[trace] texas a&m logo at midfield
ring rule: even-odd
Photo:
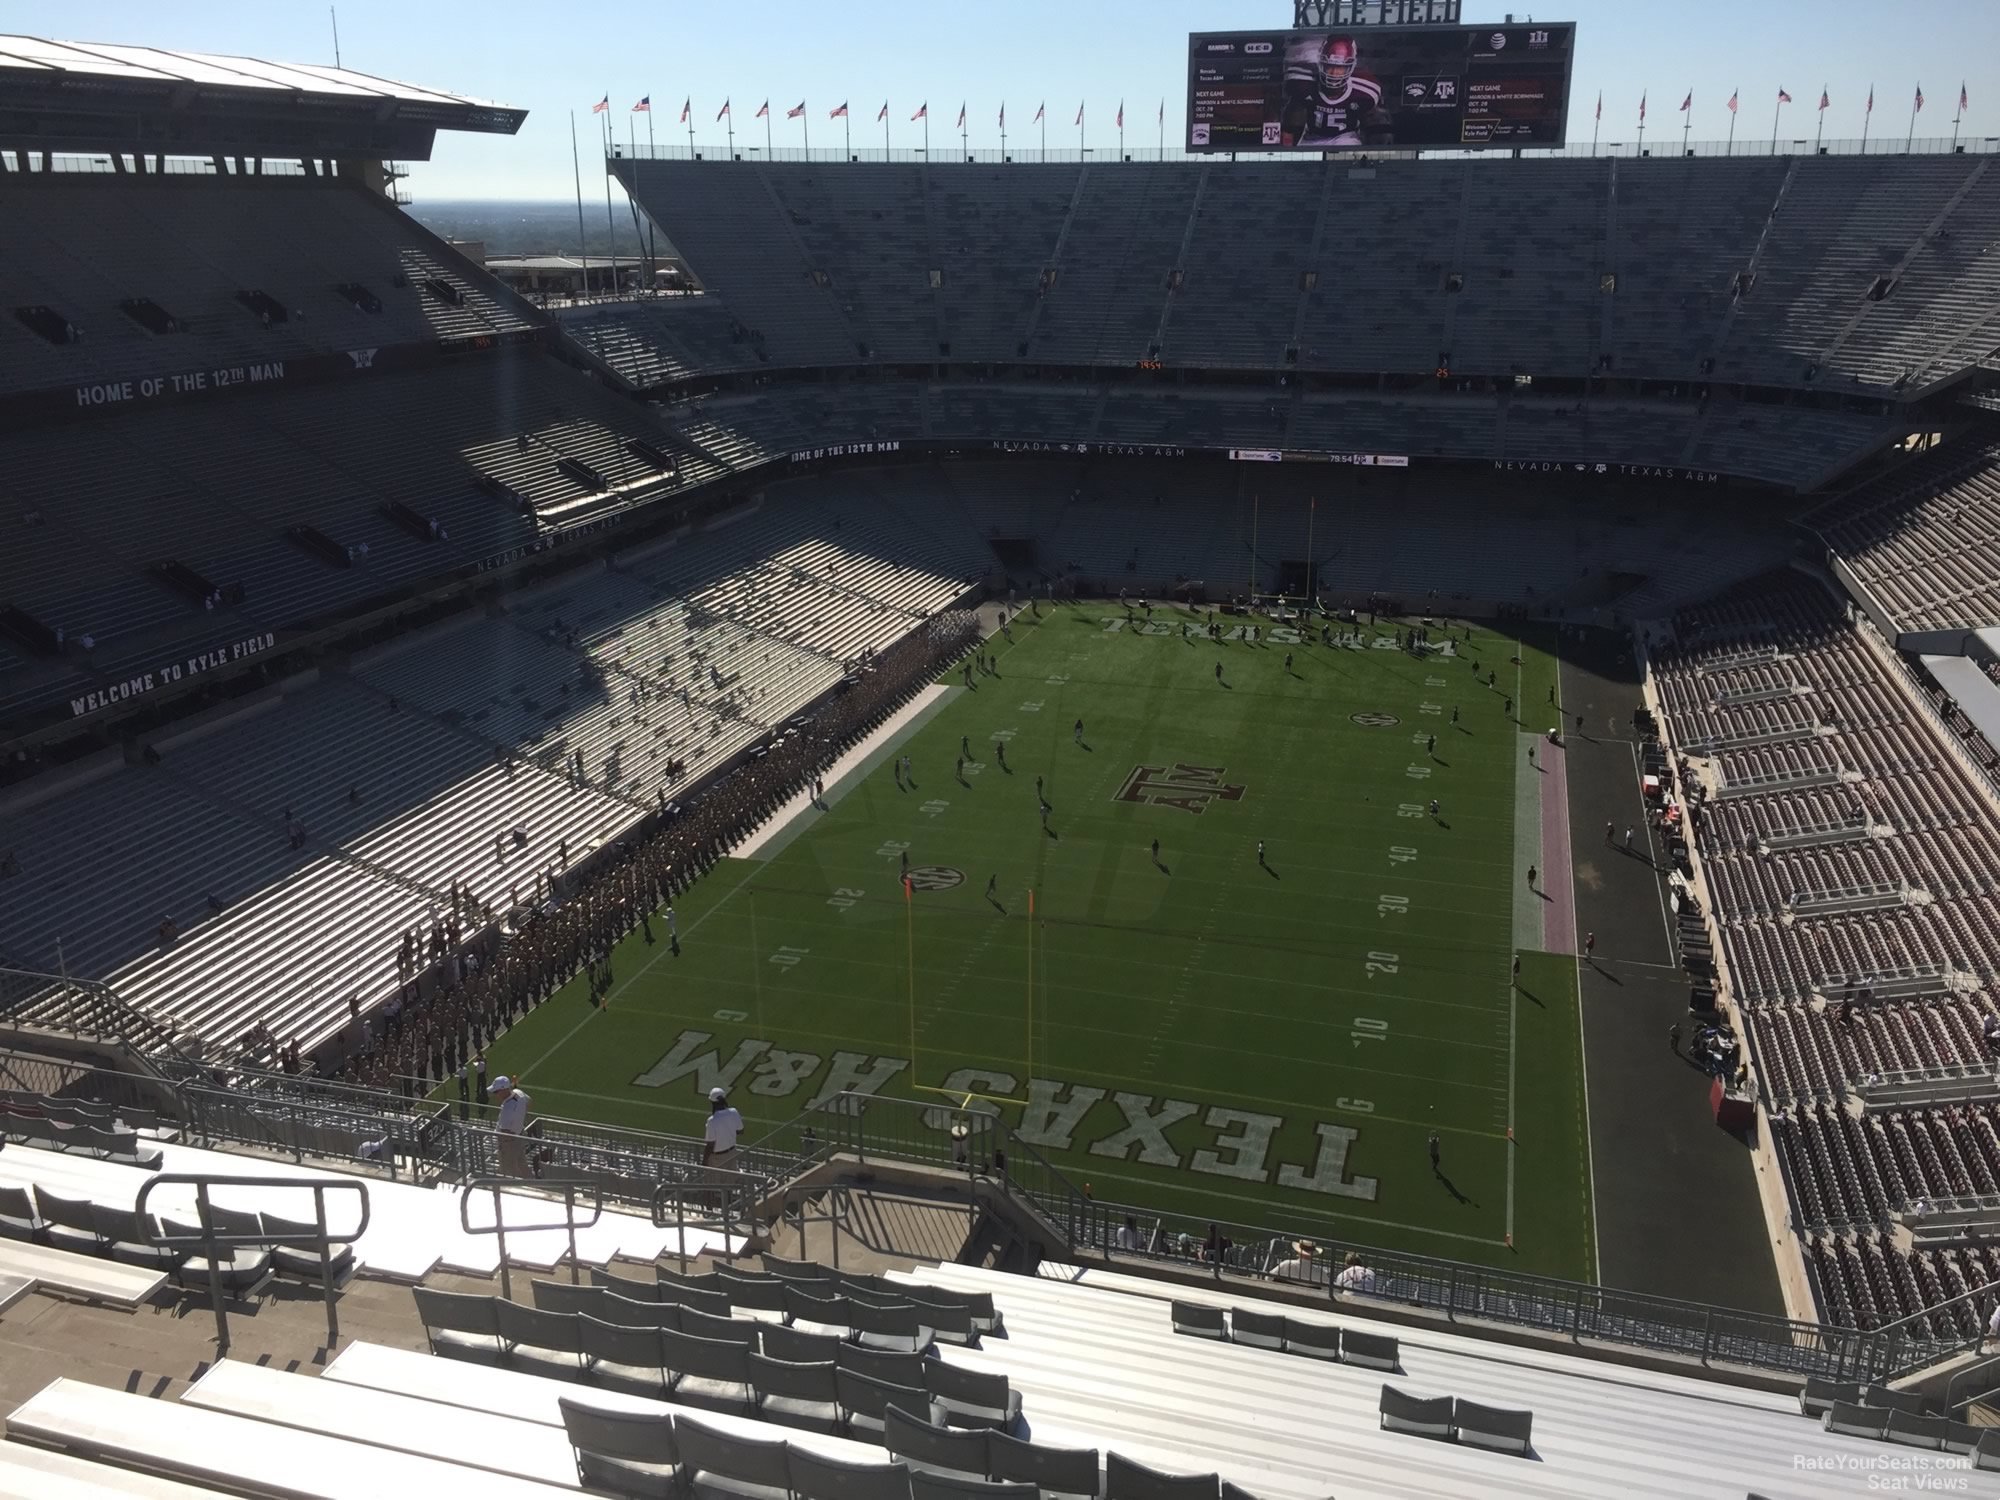
[[[1177,763],[1170,767],[1136,766],[1116,794],[1116,800],[1164,806],[1199,815],[1215,800],[1235,802],[1244,798],[1245,786],[1222,783],[1224,768],[1199,766]]]

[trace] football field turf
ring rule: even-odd
[[[608,1006],[592,1010],[581,978],[511,1031],[488,1054],[495,1071],[519,1072],[540,1113],[697,1134],[709,1085],[728,1084],[754,1140],[842,1086],[906,1095],[928,1085],[992,1096],[1021,1134],[1099,1199],[1209,1218],[1585,1280],[1595,1272],[1575,958],[1537,950],[1541,910],[1524,881],[1541,848],[1540,783],[1504,699],[1541,705],[1556,680],[1551,656],[1482,624],[1449,655],[1421,659],[1395,647],[1392,623],[1364,629],[1365,647],[1295,644],[1266,625],[1263,643],[1182,639],[1180,611],[1156,608],[1153,626],[1127,624],[1117,605],[1076,604],[994,639],[999,675],[953,676],[934,707],[751,857],[726,859],[677,905],[680,955],[632,937],[618,950]],[[893,757],[907,753],[915,785],[900,786]]]

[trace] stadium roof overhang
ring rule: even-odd
[[[0,33],[0,150],[429,160],[437,130],[513,135],[527,117],[523,109],[404,84],[347,69],[113,44],[66,42]]]

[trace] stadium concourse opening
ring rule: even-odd
[[[513,134],[524,112],[348,72],[114,48],[5,37],[0,62],[0,338],[0,1004],[9,1025],[0,1305],[35,1281],[130,1305],[215,1278],[247,1296],[326,1233],[265,1200],[163,1248],[137,1193],[177,1194],[223,1144],[365,1176],[407,1236],[356,1247],[364,1275],[431,1275],[434,1233],[480,1277],[508,1263],[471,1222],[439,1231],[437,1185],[563,1214],[577,1191],[604,1196],[607,1228],[576,1257],[660,1259],[671,1222],[710,1256],[860,1241],[843,1195],[924,1184],[922,1283],[837,1281],[825,1267],[826,1308],[764,1277],[650,1281],[678,1327],[646,1326],[645,1397],[720,1380],[766,1421],[777,1349],[826,1367],[870,1341],[887,1364],[825,1370],[843,1446],[900,1420],[874,1379],[928,1403],[1033,1401],[1037,1442],[1119,1440],[1165,1469],[1213,1460],[1165,1440],[1199,1413],[1075,1400],[1050,1328],[1088,1327],[1152,1371],[1202,1333],[1343,1357],[1296,1364],[1360,1416],[1302,1459],[1208,1432],[1260,1494],[1394,1493],[1405,1427],[1431,1425],[1454,1493],[1601,1494],[1589,1455],[1636,1417],[1581,1397],[1576,1346],[1755,1371],[1845,1415],[1796,1439],[1768,1389],[1648,1386],[1688,1427],[1719,1410],[1771,1489],[1779,1449],[1837,1458],[1900,1430],[1860,1387],[1913,1376],[1899,1416],[1972,1457],[1939,1362],[1975,1354],[2000,1289],[1999,755],[2000,359],[1989,152],[1267,159],[829,161],[626,147],[603,168],[688,272],[673,294],[532,302],[403,209],[392,161],[426,159],[440,129]],[[535,1301],[421,1302],[435,1333],[616,1364],[598,1290],[541,1284]],[[1507,1377],[1543,1394],[1531,1478],[1492,1483],[1483,1442],[1528,1448],[1528,1424],[1462,1321],[1544,1344]],[[65,1448],[109,1413],[59,1384],[9,1418],[10,1434]],[[550,1429],[564,1412],[518,1367],[475,1392],[493,1421]],[[977,1341],[1006,1318],[1031,1356],[908,1361],[935,1339]],[[1340,1366],[1401,1371],[1391,1320],[1432,1403]],[[1049,1259],[1096,1289],[1000,1274]],[[1291,1308],[1274,1336],[1238,1295]]]

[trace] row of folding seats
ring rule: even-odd
[[[213,1260],[198,1251],[205,1234],[201,1226],[124,1207],[60,1195],[38,1185],[0,1188],[0,1236],[79,1254],[99,1256],[171,1276],[183,1287],[206,1292],[215,1278],[233,1296],[250,1296],[278,1274],[320,1282],[323,1262],[312,1245],[316,1226],[267,1214],[209,1207],[209,1231],[232,1240]],[[326,1269],[336,1282],[345,1279],[354,1266],[351,1244],[331,1247]]]
[[[859,1341],[880,1336],[821,1324],[815,1329],[726,1317],[678,1303],[638,1302],[603,1289],[537,1281],[534,1308],[498,1298],[414,1288],[415,1301],[435,1353],[507,1363],[636,1393],[879,1441],[886,1409],[896,1403],[934,1423],[1011,1428],[1019,1418],[1019,1400],[1004,1378],[927,1357],[909,1338],[888,1349]]]

